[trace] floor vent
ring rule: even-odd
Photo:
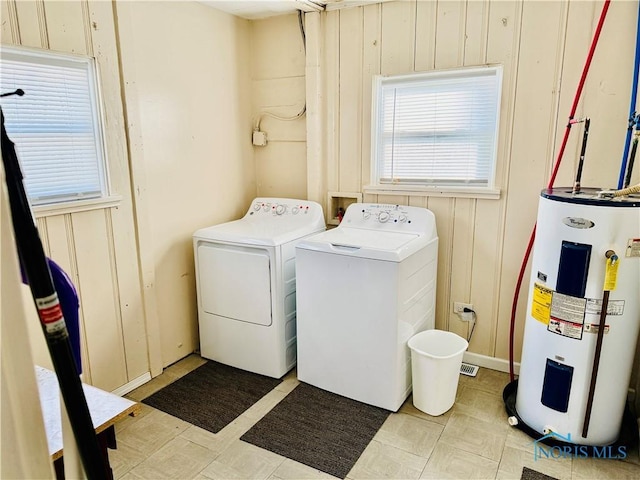
[[[464,375],[474,377],[478,374],[479,367],[474,365],[468,364],[463,362],[461,366],[460,373]]]

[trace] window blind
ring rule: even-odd
[[[56,202],[99,197],[105,194],[105,184],[101,135],[98,111],[93,59],[7,48],[3,47],[0,59],[0,88],[4,92],[19,88],[25,91],[23,98],[15,96],[2,98],[1,104],[5,119],[5,125],[8,135],[15,144],[24,179],[25,188],[31,202],[36,205]]]
[[[389,183],[421,184],[439,186],[466,186],[474,188],[493,188],[501,86],[501,67],[486,67],[394,77],[381,78],[377,87],[377,116],[374,129],[377,182],[382,184]]]

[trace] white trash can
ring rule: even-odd
[[[426,330],[415,335],[408,340],[408,345],[411,350],[411,355],[413,390],[413,403],[416,408],[432,416],[438,416],[446,412],[453,406],[456,395],[463,355],[468,347],[468,343],[465,339],[454,333],[440,330]]]

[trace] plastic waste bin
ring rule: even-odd
[[[407,342],[411,352],[412,377],[413,385],[413,403],[416,408],[434,417],[443,414],[453,406],[456,395],[463,355],[468,347],[468,343],[465,339],[454,333],[440,330],[426,330],[415,335]]]

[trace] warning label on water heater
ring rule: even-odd
[[[628,240],[628,243],[625,255],[627,257],[640,257],[640,238],[633,238]]]
[[[535,319],[546,325],[548,325],[550,317],[553,292],[552,290],[537,283],[534,286],[532,306],[531,307],[531,316]]]
[[[556,292],[553,292],[551,306],[550,318],[548,326],[549,331],[563,336],[578,339],[582,338],[583,327],[586,308],[586,299],[567,295]]]
[[[623,315],[624,311],[625,301],[623,300],[609,300],[607,307],[607,316],[617,315],[618,316]],[[602,308],[602,299],[592,299],[588,298],[586,305],[586,314],[600,315]]]

